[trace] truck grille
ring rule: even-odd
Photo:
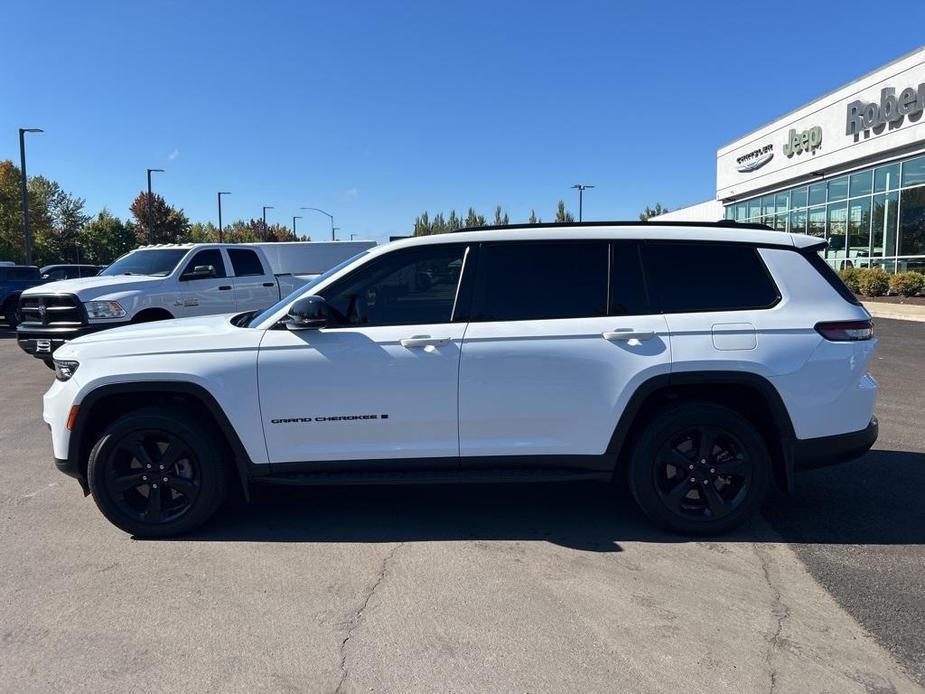
[[[23,327],[72,327],[81,326],[87,323],[81,304],[75,295],[67,294],[22,295],[20,302]]]

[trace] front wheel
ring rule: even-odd
[[[3,305],[3,314],[9,327],[15,330],[21,321],[21,311],[20,311],[18,298],[15,299],[11,298]]]
[[[669,530],[686,535],[711,535],[726,532],[743,523],[758,511],[768,491],[771,474],[770,458],[761,435],[751,423],[730,409],[710,403],[691,402],[670,406],[655,416],[646,427],[633,448],[628,471],[630,489],[639,506],[655,522]]]
[[[227,469],[222,458],[224,447],[212,430],[195,424],[195,417],[186,412],[164,407],[153,407],[129,413],[117,420],[104,432],[91,451],[88,464],[88,483],[97,506],[110,522],[134,536],[147,538],[172,536],[191,531],[207,521],[217,510],[225,497]]]

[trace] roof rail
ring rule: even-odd
[[[686,227],[700,228],[705,227],[733,228],[740,229],[773,230],[769,225],[758,223],[739,222],[725,219],[712,222],[672,221],[651,221],[647,220],[631,221],[624,220],[608,221],[527,223],[500,225],[491,225],[467,227],[456,230],[452,233],[480,231],[576,227],[651,226]]]

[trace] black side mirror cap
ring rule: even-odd
[[[288,313],[288,318],[285,322],[286,328],[293,331],[311,329],[317,329],[325,327],[329,324],[330,309],[323,297],[313,295],[298,299],[291,306]]]

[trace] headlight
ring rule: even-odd
[[[127,314],[118,302],[112,301],[89,301],[84,304],[88,317],[92,319],[122,318]]]
[[[64,360],[59,360],[55,359],[54,361],[56,378],[60,381],[68,381],[74,374],[79,366],[78,361]]]

